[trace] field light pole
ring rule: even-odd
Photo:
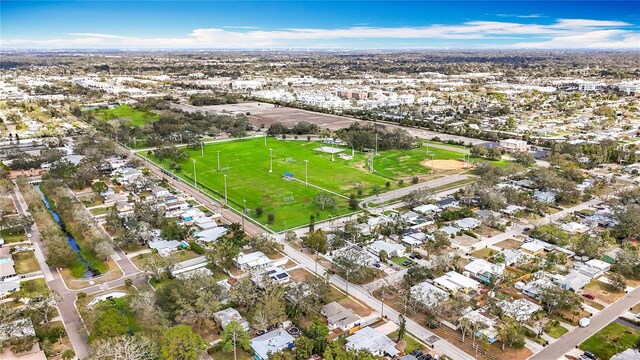
[[[217,166],[219,173],[220,171],[220,152],[218,149],[217,154]]]
[[[308,160],[304,160],[305,164],[305,181],[307,187],[308,185]]]
[[[266,148],[267,144],[267,134],[265,134],[264,137],[264,145]]]
[[[431,155],[431,160],[432,170],[434,170],[434,155],[436,154],[431,154],[430,157]]]
[[[270,153],[270,168],[269,173],[272,173],[273,169],[272,171],[272,155],[273,149],[271,148],[269,149]]]
[[[202,140],[201,142],[201,156],[204,156],[204,150],[203,145],[204,145]]]
[[[194,187],[197,188],[197,182],[196,165],[196,159],[192,159],[193,163],[194,182]]]
[[[227,204],[227,174],[224,174],[224,192],[225,200],[225,204]]]
[[[246,208],[246,199],[243,199],[244,207],[242,218],[242,224],[243,232],[245,228],[245,224]]]

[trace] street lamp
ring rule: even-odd
[[[196,165],[196,159],[192,159],[193,163],[194,182],[194,187],[197,188],[197,182]]]
[[[270,168],[269,173],[272,173],[273,169],[272,168],[272,155],[273,149],[271,148],[269,149],[270,153]]]
[[[224,196],[225,204],[227,204],[227,174],[224,174]]]
[[[307,187],[308,185],[308,160],[304,160],[305,164],[305,181]]]

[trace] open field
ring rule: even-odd
[[[147,123],[157,120],[160,117],[156,114],[136,109],[128,105],[121,105],[112,109],[101,109],[92,111],[95,115],[105,120],[110,120],[120,118],[125,118],[131,121],[132,126],[143,126]]]
[[[15,243],[20,242],[28,240],[27,239],[25,232],[21,229],[18,230],[14,232],[14,231],[7,229],[4,230],[0,231],[0,236],[3,240],[4,238],[5,243]]]
[[[624,295],[624,292],[615,292],[613,288],[607,284],[597,280],[598,279],[594,279],[583,288],[583,292],[589,293],[595,296],[596,298],[609,304],[613,303]]]
[[[295,141],[286,141],[269,138],[265,148],[263,139],[250,139],[204,145],[204,157],[199,150],[189,150],[191,158],[181,162],[182,170],[175,174],[189,182],[193,182],[194,159],[199,188],[219,199],[224,197],[224,176],[227,176],[228,205],[238,209],[243,209],[245,198],[249,216],[264,224],[267,224],[267,214],[274,214],[275,221],[267,226],[276,231],[308,223],[310,216],[314,215],[316,221],[353,211],[348,209],[346,197],[361,190],[363,196],[373,195],[376,188],[380,190],[385,189],[386,178],[370,173],[364,169],[367,155],[356,153],[354,159],[348,161],[335,157],[335,161],[331,161],[331,154],[315,151],[323,145],[317,142]],[[313,203],[314,196],[325,191],[335,193],[336,207],[323,209]],[[273,172],[269,173],[269,149],[273,149]],[[308,174],[309,186],[305,186],[305,160],[308,160]],[[285,172],[293,173],[295,179],[287,180],[282,177]],[[259,206],[265,213],[258,217],[255,210]],[[220,167],[222,171],[218,171],[217,154],[220,150]],[[390,184],[390,190],[398,188],[398,184]],[[166,169],[169,164],[168,160],[161,163]]]
[[[585,351],[589,351],[595,354],[600,359],[607,360],[619,352],[633,347],[640,342],[640,331],[631,328],[621,324],[613,322],[589,338],[580,345],[579,348]]]

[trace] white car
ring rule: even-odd
[[[27,236],[28,238],[32,238],[32,234],[30,233],[28,233]]]

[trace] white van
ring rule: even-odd
[[[589,326],[590,322],[590,319],[588,318],[583,318],[579,320],[579,326],[581,327],[585,327]]]

